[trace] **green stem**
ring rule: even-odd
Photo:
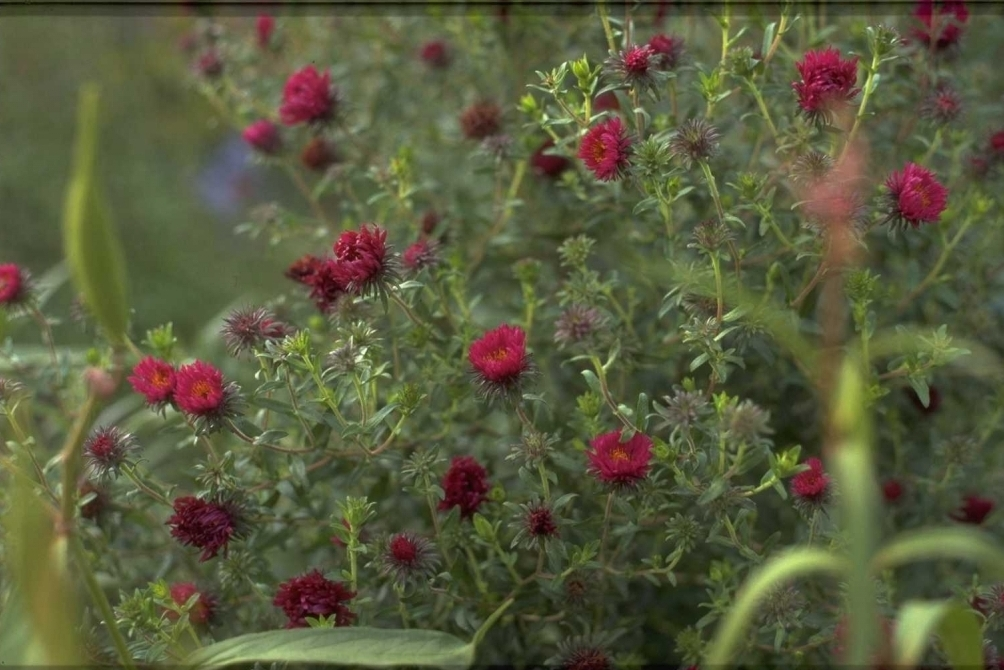
[[[778,139],[778,131],[772,120],[761,93],[756,85],[751,79],[746,79],[747,83],[757,103],[763,117],[767,123],[770,130],[771,134],[775,141]]]
[[[540,461],[537,466],[538,472],[540,476],[545,501],[550,501],[549,480],[548,481],[546,470],[543,461]]]
[[[62,448],[60,457],[63,464],[63,471],[61,501],[62,523],[70,525],[75,516],[78,489],[77,483],[83,464],[81,445],[83,441],[97,403],[96,395],[90,394],[80,410],[69,434]]]
[[[779,481],[775,474],[772,477],[752,490],[744,492],[741,496],[745,497],[751,497],[760,493],[775,485]]]
[[[871,63],[869,67],[864,87],[864,91],[859,108],[838,163],[844,158],[854,139],[867,110],[867,105],[874,87],[874,78],[878,71],[879,61],[879,56],[877,52],[873,56]]]
[[[392,443],[395,437],[396,437],[404,423],[406,418],[403,414],[393,428],[391,432],[382,444],[372,451],[370,452],[370,456],[374,456],[379,454],[386,450]]]
[[[137,487],[140,490],[157,502],[169,507],[173,507],[173,504],[165,497],[151,488],[140,479],[131,465],[123,465],[121,469],[129,480],[133,482]]]
[[[958,244],[973,222],[975,217],[969,216],[949,243],[944,248],[938,259],[926,277],[906,296],[902,299],[897,307],[897,312],[902,313],[914,299],[930,286],[936,279],[951,255],[954,249]]]
[[[609,19],[606,3],[602,1],[598,3],[597,9],[599,13],[607,43],[608,50],[612,52],[616,51],[616,45],[611,25]]]
[[[606,545],[609,529],[609,525],[614,497],[614,493],[610,492],[607,498],[602,525],[602,532],[600,546],[600,552],[599,559],[602,564],[606,550]]]
[[[724,310],[724,296],[723,281],[720,263],[717,252],[711,252],[710,257],[714,274],[716,290],[716,321],[719,327],[722,323]]]
[[[920,165],[926,166],[937,150],[940,146],[942,141],[942,133],[943,129],[940,125],[936,131],[930,146],[918,163]]]

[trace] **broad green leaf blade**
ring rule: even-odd
[[[474,646],[442,632],[427,630],[400,630],[359,627],[311,628],[270,631],[239,636],[200,649],[185,659],[184,666],[219,667],[240,664],[281,662],[382,667],[406,666],[468,668],[474,661]]]
[[[960,527],[943,527],[902,533],[888,542],[873,558],[872,572],[877,573],[886,569],[910,563],[934,560],[965,560],[975,564],[988,573],[988,577],[1000,579],[1004,577],[1004,550],[985,533],[972,528]]]
[[[709,646],[710,651],[701,667],[724,667],[730,664],[742,644],[748,626],[756,612],[757,607],[777,586],[814,573],[827,573],[838,576],[847,571],[847,562],[842,556],[818,548],[800,547],[779,553],[761,566],[751,575],[740,591],[734,604],[725,616],[714,638]]]
[[[110,219],[109,212],[96,179],[95,170],[98,133],[98,91],[92,86],[85,86],[81,92],[78,114],[78,126],[73,171],[66,198],[64,214],[64,250],[75,286],[87,307],[112,343],[119,344],[123,342],[128,322],[128,306],[124,254]]]
[[[896,667],[913,668],[921,662],[933,636],[937,635],[952,667],[957,669],[968,668],[978,668],[983,666],[983,637],[976,615],[968,608],[954,600],[939,601],[912,601],[904,604],[897,617],[894,645]]]

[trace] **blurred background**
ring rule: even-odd
[[[263,198],[263,191],[282,193],[286,184],[249,160],[243,140],[216,119],[209,104],[191,86],[185,71],[189,62],[178,41],[194,18],[179,16],[5,15],[0,25],[0,263],[19,263],[39,278],[58,267],[62,257],[62,214],[74,137],[79,84],[93,80],[101,87],[101,130],[99,164],[114,220],[126,251],[135,337],[140,340],[147,329],[171,320],[182,342],[194,336],[212,317],[236,301],[273,293],[282,283],[283,255],[268,253],[268,247],[234,235],[234,229]],[[64,322],[54,334],[60,343],[91,341],[80,328]],[[66,314],[73,297],[67,283],[54,295],[49,315]]]

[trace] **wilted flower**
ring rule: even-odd
[[[305,145],[301,152],[300,158],[303,165],[308,169],[315,172],[323,172],[338,161],[338,156],[332,143],[324,138],[319,137],[315,137]]]
[[[964,498],[963,505],[957,511],[950,515],[952,519],[964,523],[978,525],[982,524],[987,517],[992,513],[995,508],[995,504],[993,500],[977,495],[969,495]]]
[[[276,319],[274,315],[270,310],[261,307],[255,308],[248,307],[235,310],[225,318],[221,334],[227,345],[230,355],[236,357],[246,352],[262,347],[266,341],[280,339],[293,332],[290,328]]]
[[[275,18],[269,15],[260,15],[256,20],[256,27],[257,39],[259,47],[264,50],[269,48],[276,23]]]
[[[922,102],[920,109],[921,116],[938,124],[947,124],[958,118],[962,110],[962,101],[957,92],[948,84],[942,83]]]
[[[288,618],[287,629],[309,627],[306,618],[334,617],[335,626],[349,626],[357,617],[348,607],[347,603],[355,597],[356,593],[346,588],[344,584],[326,579],[320,571],[315,569],[310,572],[286,581],[281,584],[273,601],[273,605],[282,609]]]
[[[591,442],[587,455],[590,465],[588,470],[602,482],[617,487],[632,487],[648,476],[652,454],[652,440],[647,436],[639,432],[625,442],[621,441],[622,429],[596,436]]]
[[[191,416],[217,420],[233,416],[237,390],[235,383],[225,384],[222,372],[210,364],[199,360],[180,367],[176,373],[174,400],[180,410]]]
[[[90,470],[99,478],[113,477],[118,475],[120,467],[125,461],[129,453],[136,448],[135,436],[114,427],[99,427],[91,431],[85,440],[82,449]]]
[[[942,51],[955,45],[959,42],[969,15],[965,2],[958,0],[918,0],[913,15],[922,25],[913,29],[914,36],[927,48]]]
[[[688,170],[693,162],[703,162],[708,160],[718,153],[720,136],[716,128],[703,119],[690,119],[679,126],[671,139],[669,144],[671,152],[682,160]]]
[[[516,394],[533,371],[532,359],[526,350],[526,333],[521,327],[503,324],[496,329],[486,332],[482,337],[471,344],[468,354],[469,363],[472,367],[479,392],[489,400],[499,397],[510,397]]]
[[[805,462],[809,469],[798,473],[791,479],[791,492],[797,502],[816,506],[820,506],[828,499],[831,487],[831,481],[829,477],[824,471],[822,461],[817,458],[809,458]]]
[[[474,140],[482,140],[488,137],[499,133],[501,129],[501,109],[496,103],[488,101],[481,101],[470,106],[461,113],[459,120],[463,134],[466,138]]]
[[[603,121],[589,129],[583,137],[577,155],[598,180],[605,181],[617,180],[623,177],[630,164],[632,142],[620,118],[614,117]]]
[[[554,146],[554,140],[549,138],[532,154],[530,161],[531,166],[537,174],[553,179],[558,177],[571,166],[571,161],[566,157],[554,154],[549,152]]]
[[[634,45],[612,56],[606,61],[605,68],[608,73],[618,78],[626,85],[636,87],[649,87],[655,83],[652,74],[655,64],[655,58],[656,54],[653,48],[647,45],[640,46]]]
[[[581,342],[596,332],[603,322],[603,317],[598,309],[579,304],[573,304],[564,311],[555,323],[554,341],[563,345]]]
[[[156,407],[161,407],[168,403],[173,402],[176,382],[176,371],[172,365],[164,361],[148,355],[133,368],[133,375],[127,378],[134,390],[144,396],[148,405]]]
[[[413,271],[417,271],[437,264],[439,260],[438,253],[438,246],[435,242],[427,240],[419,240],[408,247],[402,254],[402,259],[405,267]]]
[[[292,263],[284,273],[286,277],[304,285],[310,285],[310,278],[324,262],[323,259],[310,254],[306,254]]]
[[[381,573],[385,576],[390,576],[400,583],[413,579],[421,580],[432,576],[438,567],[440,560],[431,544],[427,539],[408,532],[401,532],[389,537],[380,557]]]
[[[429,66],[435,68],[444,68],[448,66],[451,60],[449,51],[446,43],[442,40],[434,40],[425,43],[420,50],[420,58]]]
[[[861,90],[856,87],[858,58],[842,59],[839,50],[829,47],[823,50],[808,51],[796,65],[802,80],[791,85],[797,94],[799,105],[803,113],[811,119],[828,120],[838,108],[849,103]]]
[[[907,163],[902,171],[893,172],[886,181],[888,210],[886,220],[900,226],[910,225],[915,228],[924,223],[936,223],[947,206],[948,190],[940,183],[932,172],[914,163]]]
[[[681,62],[684,52],[684,39],[676,36],[661,34],[653,36],[649,41],[648,45],[654,52],[653,64],[661,70],[674,70]]]
[[[222,550],[226,556],[230,541],[242,539],[247,531],[246,521],[240,508],[233,502],[221,499],[214,501],[209,501],[191,496],[185,496],[176,499],[173,504],[174,514],[167,520],[167,525],[171,527],[171,535],[185,546],[193,546],[203,550],[199,562],[206,561],[216,556]]]
[[[728,226],[717,219],[708,219],[700,223],[695,227],[693,232],[694,244],[687,246],[694,246],[708,253],[712,253],[725,245],[733,239],[733,235]]]
[[[1,264],[0,269],[0,306],[8,308],[19,307],[29,302],[32,296],[30,276],[25,269],[15,264]]]
[[[472,517],[483,502],[487,500],[487,493],[489,489],[487,478],[487,470],[471,456],[454,457],[449,468],[441,481],[441,487],[444,491],[444,498],[439,504],[439,509],[444,511],[456,507],[460,507],[460,515],[463,520]]]
[[[386,243],[387,231],[379,226],[365,223],[358,231],[344,231],[334,245],[334,251],[337,262],[335,269],[336,276],[348,291],[362,295],[394,274]]]
[[[190,582],[181,582],[170,585],[170,597],[178,607],[182,607],[194,596],[198,595],[198,599],[188,612],[189,620],[196,625],[207,623],[214,616],[216,604],[215,598],[198,590],[197,586]],[[166,614],[169,619],[178,620],[178,613],[169,610]]]
[[[301,124],[321,124],[329,122],[334,116],[338,102],[337,89],[332,86],[329,71],[322,74],[312,65],[303,68],[290,76],[284,86],[282,103],[279,112],[282,123],[289,126]]]

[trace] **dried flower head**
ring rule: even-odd
[[[416,272],[424,268],[434,266],[439,263],[438,248],[437,242],[426,240],[419,240],[408,247],[402,254],[402,260],[405,267],[411,271]]]
[[[655,53],[653,60],[654,65],[661,70],[668,71],[674,70],[681,64],[685,51],[685,42],[683,38],[673,35],[659,34],[654,36],[649,40],[648,45]]]
[[[688,428],[699,422],[701,418],[709,414],[711,410],[707,397],[701,391],[688,391],[680,387],[674,387],[672,395],[663,396],[664,406],[656,404],[655,409],[666,420],[659,428],[671,427],[671,429],[677,426]]]
[[[946,50],[958,44],[964,31],[969,15],[965,2],[958,0],[918,0],[913,15],[918,21],[920,25],[913,29],[913,34],[925,48],[937,52]]]
[[[172,600],[179,608],[184,607],[190,599],[197,595],[198,597],[195,603],[188,612],[190,622],[196,625],[205,624],[213,617],[217,603],[214,597],[200,591],[194,583],[188,582],[180,582],[170,586],[170,596]],[[170,609],[166,614],[170,620],[177,620],[180,616]]]
[[[705,162],[718,153],[720,136],[716,128],[703,119],[690,119],[679,126],[670,141],[669,147],[672,153],[683,161],[685,167],[689,169],[694,162]]]
[[[425,538],[409,532],[403,532],[389,536],[381,552],[379,561],[381,574],[387,577],[392,577],[397,583],[404,583],[412,580],[419,581],[427,579],[434,575],[440,564],[440,560],[431,542]]]
[[[769,425],[770,414],[751,401],[745,400],[735,405],[730,405],[724,412],[724,419],[730,436],[739,442],[753,442],[760,438],[773,432]]]
[[[33,300],[34,294],[30,273],[25,269],[15,264],[1,264],[0,269],[0,307],[13,311],[26,306]]]
[[[774,588],[765,598],[759,613],[760,618],[763,623],[772,627],[791,628],[797,626],[808,605],[807,600],[800,589],[790,585]]]
[[[420,223],[420,231],[423,236],[432,236],[441,222],[442,218],[437,211],[429,209],[424,213]]]
[[[920,109],[921,116],[937,124],[947,124],[957,119],[962,111],[962,99],[952,86],[946,83],[940,83],[933,92],[928,95],[922,103]]]
[[[147,356],[138,363],[133,369],[133,373],[128,379],[134,390],[144,396],[147,404],[156,408],[160,408],[174,401],[174,394],[176,383],[176,370],[171,364],[151,356]]]
[[[697,248],[707,253],[712,253],[729,243],[734,237],[728,226],[717,219],[708,219],[695,226],[693,233],[694,243],[688,246]]]
[[[599,481],[616,488],[633,487],[648,476],[652,454],[652,439],[641,433],[635,433],[629,440],[622,442],[623,429],[596,436],[590,443],[590,450],[586,452],[590,464],[588,469]]]
[[[444,498],[439,504],[439,509],[444,511],[456,507],[460,507],[460,515],[462,519],[467,519],[473,516],[482,503],[486,501],[489,488],[487,470],[471,456],[459,456],[454,457],[449,468],[441,481],[441,487],[444,492]]]
[[[995,502],[991,499],[976,495],[968,495],[964,499],[961,507],[950,515],[951,518],[959,522],[975,525],[981,525],[992,512],[995,508]]]
[[[500,108],[496,103],[488,101],[481,101],[471,105],[462,112],[459,118],[461,129],[466,138],[474,140],[482,140],[490,136],[498,134],[501,130],[502,113]]]
[[[828,501],[831,493],[831,478],[825,473],[821,460],[817,458],[810,458],[805,461],[808,469],[797,474],[791,479],[791,492],[795,500],[796,505],[808,510],[820,507]]]
[[[540,500],[526,505],[521,505],[519,521],[521,525],[520,531],[513,543],[524,541],[531,549],[541,545],[549,539],[559,536],[559,528],[552,508]]]
[[[424,43],[419,53],[421,60],[429,66],[438,69],[447,68],[451,60],[449,49],[445,41],[441,40],[435,40]]]
[[[282,147],[282,140],[278,126],[267,120],[259,120],[246,127],[242,133],[243,139],[253,148],[259,152],[266,155],[273,155],[279,153]]]
[[[833,170],[835,163],[834,159],[827,154],[816,150],[809,150],[808,152],[800,155],[792,164],[789,175],[793,182],[799,185],[807,186],[817,183],[828,175]]]
[[[620,118],[616,117],[604,120],[590,128],[583,137],[577,155],[599,181],[609,181],[621,179],[629,168],[632,149],[632,142]]]
[[[503,324],[495,329],[487,332],[480,338],[471,344],[468,356],[479,395],[489,401],[499,398],[512,400],[518,397],[524,385],[534,373],[534,368],[530,354],[526,351],[526,333],[521,327]]]
[[[656,54],[653,48],[647,45],[632,45],[625,50],[615,53],[611,53],[605,64],[605,70],[607,74],[619,80],[623,85],[639,88],[647,88],[652,86],[655,82],[654,76]]]
[[[800,109],[807,118],[814,121],[830,121],[836,112],[850,103],[861,90],[856,87],[858,58],[843,59],[839,50],[829,47],[825,49],[809,51],[796,65],[802,80],[791,84],[797,95]]]
[[[566,309],[555,322],[555,328],[554,341],[563,346],[582,342],[589,338],[603,326],[604,318],[598,309],[579,304],[573,304]]]
[[[336,113],[338,102],[338,91],[331,83],[330,72],[320,73],[315,66],[311,65],[298,70],[289,77],[284,86],[281,106],[279,112],[281,122],[288,126],[303,124],[321,125],[330,122]]]
[[[117,477],[130,452],[136,448],[136,441],[133,435],[113,426],[111,427],[99,427],[92,430],[85,440],[82,449],[90,471],[99,479],[112,478]]]
[[[548,137],[532,155],[530,161],[531,166],[536,174],[552,179],[556,179],[564,172],[571,167],[571,161],[565,157],[551,152],[554,146],[554,140]]]
[[[919,227],[922,223],[936,223],[947,206],[948,190],[940,183],[932,172],[923,167],[913,163],[907,163],[902,171],[893,172],[885,182],[888,193],[886,198],[887,206],[886,221],[897,227]]]
[[[280,339],[294,332],[287,325],[277,320],[274,314],[268,309],[261,307],[246,307],[235,310],[225,318],[221,333],[231,356],[238,357],[246,352],[261,348],[267,341]]]
[[[282,609],[288,619],[287,629],[308,627],[307,618],[334,617],[335,626],[349,626],[357,617],[348,607],[347,603],[356,597],[356,593],[350,590],[341,582],[336,582],[326,579],[320,571],[315,569],[308,573],[290,579],[280,585],[272,604]]]
[[[225,383],[222,372],[210,364],[199,360],[177,369],[174,395],[174,401],[179,409],[190,416],[207,419],[210,429],[219,428],[216,424],[236,415],[236,405],[238,398],[238,388],[235,383]]]
[[[230,541],[243,539],[249,529],[242,508],[234,501],[222,498],[211,500],[205,500],[191,496],[184,496],[176,499],[173,504],[174,514],[167,520],[167,525],[171,527],[171,535],[185,546],[192,546],[202,549],[200,563],[217,556],[221,549],[226,557]]]

